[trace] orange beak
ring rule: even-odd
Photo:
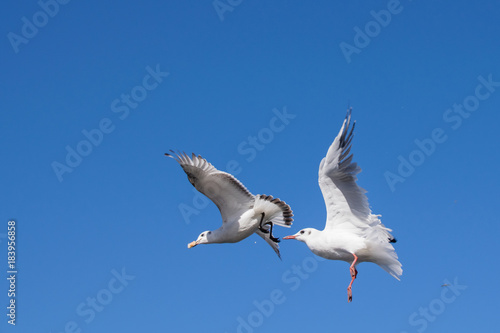
[[[188,249],[193,247],[199,244],[195,241],[192,242],[188,244]]]
[[[282,238],[284,239],[294,239],[297,237],[294,235],[289,235],[291,236],[286,236]]]

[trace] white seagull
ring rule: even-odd
[[[372,262],[378,265],[398,280],[402,273],[402,266],[392,244],[397,240],[390,234],[392,230],[384,226],[379,219],[380,215],[372,215],[364,189],[356,185],[357,175],[362,170],[356,163],[352,162],[353,156],[350,152],[355,121],[350,129],[352,109],[349,109],[339,133],[330,147],[325,158],[321,162],[319,168],[319,183],[325,202],[327,210],[327,219],[325,228],[321,231],[313,228],[304,228],[294,235],[284,237],[283,239],[294,239],[304,242],[314,254],[330,260],[341,260],[350,263],[351,281],[347,289],[348,295],[348,302],[352,301],[352,294],[351,287],[357,275],[356,265],[362,262]]]
[[[165,155],[175,159],[181,166],[187,175],[190,182],[197,190],[205,195],[216,204],[220,211],[223,222],[221,227],[215,230],[202,232],[196,240],[188,244],[188,249],[200,244],[221,243],[236,243],[255,233],[262,237],[274,250],[281,259],[278,244],[280,240],[272,235],[273,224],[285,227],[291,227],[293,214],[291,208],[283,201],[268,195],[252,195],[243,184],[232,175],[218,170],[211,164],[203,158],[194,154],[190,157],[185,153],[176,153],[171,150],[172,154],[166,153]]]

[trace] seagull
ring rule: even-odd
[[[252,195],[244,185],[231,174],[218,170],[205,159],[192,153],[191,158],[185,153],[177,153],[171,150],[171,154],[167,152],[165,155],[174,159],[179,163],[187,175],[189,181],[196,189],[214,202],[219,209],[223,220],[221,227],[215,230],[202,232],[196,240],[188,244],[188,249],[200,244],[223,243],[236,243],[255,233],[261,237],[273,248],[277,255],[281,259],[278,243],[280,242],[279,238],[274,237],[272,233],[274,225],[285,227],[291,227],[293,219],[293,213],[290,207],[283,201],[270,195]]]
[[[397,241],[391,234],[391,229],[385,227],[380,220],[380,215],[372,215],[364,189],[356,185],[357,175],[362,169],[354,162],[352,162],[353,156],[350,152],[355,122],[351,126],[351,116],[352,108],[349,108],[347,114],[339,133],[328,150],[326,157],[322,159],[319,168],[319,183],[325,202],[327,210],[327,220],[324,230],[318,230],[314,228],[306,228],[301,230],[294,235],[284,237],[283,239],[295,239],[305,243],[313,253],[326,259],[347,261],[350,265],[351,281],[347,289],[348,302],[352,302],[352,285],[357,275],[356,265],[362,262],[372,262],[378,265],[398,280],[402,273],[402,266],[392,244]]]

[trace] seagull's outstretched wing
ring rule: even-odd
[[[239,217],[241,213],[249,209],[254,200],[254,196],[247,190],[243,184],[230,174],[218,170],[211,164],[203,158],[194,154],[190,157],[185,153],[176,153],[171,150],[172,154],[167,153],[166,156],[173,158],[179,163],[187,175],[190,182],[197,190],[205,195],[215,203],[219,209],[224,223],[234,216]]]
[[[327,220],[325,229],[335,228],[342,224],[349,223],[341,227],[357,227],[363,229],[369,225],[371,221],[370,217],[371,213],[365,193],[366,191],[356,184],[357,175],[362,169],[354,162],[352,162],[353,156],[350,152],[355,122],[351,125],[351,109],[349,109],[339,133],[330,147],[325,158],[321,161],[319,169],[319,183],[325,202],[327,209]]]

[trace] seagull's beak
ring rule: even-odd
[[[294,239],[298,236],[294,235],[289,235],[291,236],[286,236],[282,238],[284,239]]]
[[[187,247],[188,247],[188,249],[193,247],[199,244],[198,243],[197,241],[192,241],[194,242],[189,243]]]

